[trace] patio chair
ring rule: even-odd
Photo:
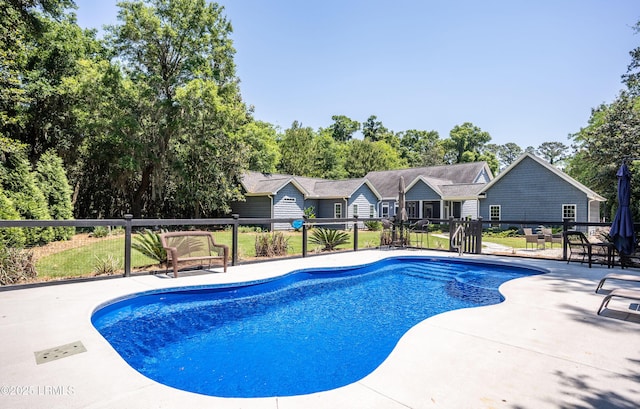
[[[582,263],[586,261],[591,269],[593,261],[600,261],[602,265],[605,262],[610,269],[613,265],[614,248],[612,243],[606,243],[602,242],[598,243],[591,243],[583,233],[579,231],[565,231],[565,236],[569,253],[567,260],[567,264],[572,260],[574,255],[582,258],[580,261]]]
[[[543,233],[545,239],[545,243],[550,243],[551,248],[553,248],[553,243],[557,243],[561,245],[563,244],[563,239],[562,234],[553,234],[551,228],[545,228],[541,229],[541,231],[542,235]]]
[[[528,244],[530,243],[532,244],[536,244],[537,248],[539,248],[541,244],[544,249],[545,245],[545,240],[544,235],[538,234],[533,234],[531,228],[523,228],[526,243],[525,244],[526,248],[528,248]]]

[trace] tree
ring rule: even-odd
[[[342,142],[348,141],[352,138],[354,133],[360,130],[360,123],[349,118],[343,115],[335,115],[331,117],[334,122],[329,128],[331,131],[331,135],[335,141]]]
[[[437,131],[408,130],[400,133],[400,155],[407,163],[408,167],[419,167],[434,166],[443,164],[444,150]]]
[[[180,108],[180,136],[172,153],[171,165],[176,182],[175,197],[176,204],[183,214],[195,217],[212,217],[230,212],[229,202],[240,199],[241,195],[239,189],[242,173],[247,167],[247,147],[237,133],[247,120],[246,110],[242,104],[238,103],[234,106],[225,103],[219,94],[217,85],[211,80],[194,79],[177,90],[175,99]]]
[[[350,178],[359,178],[364,176],[371,171],[395,169],[406,167],[405,163],[400,157],[397,151],[395,150],[385,142],[381,141],[373,142],[369,140],[364,140],[354,139],[348,142],[348,148],[346,154],[349,165],[346,169]]]
[[[37,185],[36,179],[26,155],[27,146],[0,136],[0,186],[6,196],[22,219],[31,220],[47,220],[51,219],[48,209],[46,199],[42,192]],[[25,241],[26,245],[46,244],[54,238],[52,227],[35,227],[25,229]]]
[[[277,142],[276,130],[271,124],[260,121],[252,121],[243,126],[240,131],[240,138],[246,146],[251,147],[248,151],[248,164],[249,170],[264,173],[274,173],[281,157],[281,154]]]
[[[491,137],[488,132],[483,131],[478,127],[468,122],[466,122],[461,125],[456,125],[450,132],[450,137],[444,141],[445,153],[445,158],[447,158],[449,163],[459,163],[476,161],[484,145],[490,141]]]
[[[564,144],[560,142],[544,142],[538,147],[537,152],[545,159],[551,164],[555,164],[560,161],[566,158],[569,147]]]
[[[230,37],[232,27],[223,15],[223,7],[203,0],[150,0],[149,5],[139,1],[125,1],[118,4],[120,8],[118,19],[123,23],[109,28],[110,42],[139,96],[139,105],[135,107],[139,131],[132,133],[138,147],[133,163],[138,176],[130,182],[134,193],[132,199],[132,211],[135,216],[140,216],[150,200],[162,200],[165,177],[171,155],[171,150],[180,134],[180,106],[176,102],[177,89],[196,79],[211,81],[215,84],[222,101],[233,105],[240,100],[233,56],[235,52]],[[221,197],[225,197],[227,192],[220,192]]]
[[[304,127],[298,121],[294,121],[290,128],[286,129],[284,133],[278,141],[278,145],[282,156],[277,170],[282,173],[300,176],[309,176],[314,174],[315,154],[311,148],[314,144],[315,137],[315,133],[311,127]]]
[[[6,126],[19,126],[22,119],[20,113],[22,107],[28,105],[30,101],[25,92],[23,83],[27,69],[28,51],[33,48],[29,43],[43,34],[43,19],[47,17],[60,18],[65,9],[74,7],[73,0],[32,0],[28,1],[12,0],[1,0],[0,5],[0,64],[2,68],[0,75],[0,134],[6,133]]]
[[[50,215],[55,220],[68,220],[73,218],[72,191],[67,178],[62,159],[51,149],[42,155],[36,166],[36,181],[47,202]],[[56,240],[68,240],[75,234],[75,227],[66,227],[62,226],[53,228]]]
[[[620,165],[625,159],[634,158],[640,158],[640,145],[637,141],[640,133],[640,97],[635,96],[630,93],[623,91],[614,102],[608,105],[603,104],[593,110],[587,126],[572,136],[575,144],[576,153],[569,163],[566,170],[569,174],[586,185],[591,187],[607,199],[605,214],[609,219],[614,214],[617,202],[616,173]],[[640,218],[640,181],[638,177],[640,170],[639,161],[630,161],[629,165],[632,172],[631,208],[635,219]]]
[[[631,63],[627,66],[627,72],[622,77],[623,82],[627,87],[628,92],[635,96],[640,95],[640,47],[636,47],[628,53],[631,55],[632,59]],[[636,34],[640,33],[640,20],[632,27]]]

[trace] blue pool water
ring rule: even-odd
[[[151,379],[176,388],[201,394],[225,397],[259,397],[299,395],[332,389],[355,382],[369,374],[385,360],[402,336],[412,327],[427,318],[446,311],[498,303],[504,300],[497,288],[505,281],[542,272],[535,270],[454,259],[426,257],[395,257],[356,267],[299,270],[276,279],[222,286],[187,287],[136,294],[110,303],[96,310],[91,322],[130,366]]]

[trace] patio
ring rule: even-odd
[[[559,407],[600,408],[636,408],[640,397],[640,351],[639,346],[640,314],[607,310],[602,317],[595,314],[604,295],[593,293],[600,278],[612,270],[596,265],[590,269],[583,265],[559,261],[493,256],[463,256],[513,264],[529,265],[547,269],[550,273],[509,281],[500,288],[507,300],[499,305],[449,312],[429,318],[413,328],[403,337],[387,360],[371,374],[358,382],[335,390],[302,396],[253,399],[225,399],[184,392],[151,381],[128,366],[93,327],[90,320],[93,310],[103,302],[127,294],[159,288],[244,281],[275,276],[300,268],[360,264],[395,255],[423,255],[446,256],[446,253],[414,250],[370,250],[229,267],[228,273],[203,274],[171,279],[158,276],[139,276],[0,292],[0,364],[3,370],[0,376],[0,406],[15,408],[120,408],[124,407],[253,408],[536,408]],[[81,341],[87,351],[38,365],[33,352]],[[609,308],[621,311],[629,310],[629,302],[612,302]]]

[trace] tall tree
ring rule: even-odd
[[[252,121],[243,126],[240,132],[240,137],[246,146],[252,147],[248,151],[248,162],[249,170],[266,173],[274,173],[280,160],[281,154],[277,142],[277,134],[275,128],[271,124],[260,121]]]
[[[626,159],[635,159],[640,158],[640,144],[638,144],[638,135],[640,135],[640,97],[635,96],[630,93],[623,91],[614,102],[608,105],[603,104],[593,110],[588,125],[573,136],[576,152],[566,169],[569,174],[607,198],[605,216],[611,218],[617,206],[616,194],[616,173],[621,163]],[[640,170],[640,161],[635,160],[629,163],[632,173],[632,180],[631,207],[635,218],[640,218],[640,181],[638,177]]]
[[[300,176],[311,176],[314,172],[315,154],[311,148],[314,144],[316,135],[312,128],[308,127],[304,127],[298,121],[294,121],[290,128],[286,129],[284,133],[280,138],[278,142],[281,154],[280,164],[278,166],[278,171],[282,173]]]
[[[461,125],[456,125],[450,132],[450,137],[444,141],[445,151],[445,155],[449,163],[455,163],[472,162],[477,160],[482,151],[483,146],[491,140],[491,135],[487,132],[483,131],[478,127],[469,122],[466,122]]]
[[[213,80],[223,101],[240,100],[233,58],[235,52],[230,37],[232,27],[223,14],[223,7],[215,3],[209,3],[204,0],[150,0],[148,4],[141,1],[126,1],[118,3],[120,10],[117,18],[122,24],[109,28],[110,41],[140,97],[140,103],[136,106],[140,131],[136,136],[139,147],[135,164],[139,175],[134,182],[132,209],[135,216],[141,215],[147,201],[161,198],[165,180],[164,173],[169,165],[171,147],[180,134],[180,108],[176,101],[176,90],[193,79]]]
[[[360,123],[351,119],[346,116],[342,115],[335,115],[331,118],[335,122],[328,128],[330,128],[333,139],[339,142],[345,142],[352,139],[354,133],[360,130]]]
[[[400,150],[401,156],[407,163],[408,167],[417,167],[434,166],[443,164],[444,150],[442,146],[442,142],[437,131],[408,130],[400,133]]]
[[[555,164],[560,161],[566,158],[569,147],[561,142],[544,142],[538,147],[537,152],[545,159],[551,164]]]
[[[396,169],[406,167],[405,163],[400,157],[397,150],[394,149],[385,142],[381,141],[373,142],[367,139],[364,140],[354,139],[349,142],[347,152],[347,159],[350,165],[347,168],[349,178],[357,178],[365,176],[369,171]]]

